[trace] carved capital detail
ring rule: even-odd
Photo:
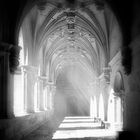
[[[0,45],[0,55],[4,55],[8,53],[9,55],[9,64],[10,72],[13,73],[17,68],[19,64],[19,55],[21,48],[21,47],[14,45],[3,42],[1,42]]]
[[[119,92],[115,92],[112,94],[116,97],[124,98],[125,95],[123,90]]]
[[[111,67],[107,67],[103,68],[103,70],[104,78],[107,84],[111,83],[110,82],[110,77]]]
[[[22,47],[16,46],[12,46],[12,48],[10,50],[9,63],[10,61],[10,72],[12,72],[13,73],[17,68],[19,64],[19,55],[21,48]]]
[[[110,82],[110,77],[111,67],[106,67],[104,68],[103,69],[103,73],[99,76],[100,82],[101,84],[102,82],[104,86],[104,83],[109,84]]]
[[[37,75],[38,71],[38,68],[30,65],[23,65],[22,67],[24,72],[29,73],[36,75]]]

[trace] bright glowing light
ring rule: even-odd
[[[72,119],[89,119],[91,117],[85,116],[81,116],[83,117],[79,116],[73,116],[75,117],[71,116],[73,117],[68,116],[64,118],[66,119],[64,121]]]
[[[91,130],[93,129],[87,129],[85,130],[58,130],[55,134],[52,139],[59,139],[63,140],[61,139],[76,138],[82,138],[86,137],[95,138],[108,137],[112,137],[113,139],[116,135],[116,132],[110,130],[102,129],[97,130],[99,129],[97,129],[93,130],[95,129]]]
[[[91,128],[96,127],[100,127],[100,124],[98,123],[94,123],[94,120],[90,120],[89,118],[89,121],[81,120],[81,121],[80,123],[78,119],[76,122],[76,120],[73,122],[71,122],[67,123],[69,122],[65,123],[64,122],[60,124],[59,128],[74,128],[81,127],[85,128],[83,127],[87,128],[85,127]]]
[[[84,122],[82,121],[87,122],[92,122],[93,120],[93,118],[89,117],[85,117],[81,116],[83,117],[65,117],[65,120],[64,118],[63,123],[68,123],[73,122],[71,123],[78,122]]]
[[[121,131],[122,129],[122,112],[121,99],[119,97],[117,98],[113,95],[113,91],[114,93],[113,88],[110,93],[110,95],[108,103],[108,123],[109,121],[111,125],[111,129],[113,129],[117,131]]]
[[[99,105],[99,119],[100,117],[103,121],[104,119],[104,103],[102,94],[100,94]]]
[[[14,74],[14,112],[15,116],[20,116],[27,115],[26,111],[25,113],[24,102],[24,76],[22,68],[21,69],[21,73],[19,74]],[[19,61],[19,66],[23,65],[24,63],[24,49],[23,51],[24,47],[23,40],[22,30],[20,30],[18,44],[21,48],[19,58],[20,58]]]
[[[28,65],[28,50],[26,50],[25,63],[25,65]]]
[[[21,48],[19,56],[19,64],[20,66],[24,64],[24,53],[23,48],[24,50],[23,45],[24,47],[23,40],[22,30],[20,30],[19,37],[19,43],[18,43]]]
[[[93,108],[93,117],[97,117],[97,101],[95,96],[94,95]]]
[[[94,104],[93,97],[90,97],[90,116],[93,117],[94,117]]]
[[[111,124],[110,129],[115,129],[114,125],[115,119],[115,109],[114,111],[115,108],[114,103],[115,105],[114,98],[113,91],[114,93],[113,89],[111,89],[109,98],[108,103],[108,122]]]
[[[119,122],[120,124],[121,120],[121,99],[119,98],[117,98],[116,106],[117,118],[117,122]]]
[[[15,74],[14,77],[14,112],[15,116],[21,116],[19,115],[24,114],[24,97],[23,88],[23,84],[22,75],[20,74]]]
[[[117,133],[114,131],[107,129],[101,129],[100,127],[100,123],[94,123],[94,120],[89,117],[68,117],[70,118],[65,118],[63,122],[60,125],[58,131],[57,130],[55,134],[54,132],[54,135],[52,139],[59,139],[63,140],[61,139],[78,138],[82,138],[86,137],[91,138],[99,138],[104,137],[111,138],[115,138],[115,137]]]
[[[91,97],[90,102],[90,115],[92,118],[97,117],[97,104],[95,95],[93,99],[93,97]]]

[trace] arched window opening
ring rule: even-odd
[[[117,130],[121,130],[123,125],[123,109],[124,93],[124,87],[123,78],[121,72],[118,71],[116,74],[114,81],[114,92],[115,100],[114,98],[115,102],[114,104],[115,106],[115,126]]]
[[[117,123],[121,123],[121,116],[122,118],[121,114],[122,116],[121,107],[121,100],[118,96],[115,100],[116,100],[115,105],[116,118],[115,121]]]
[[[19,116],[24,114],[24,100],[23,85],[23,75],[22,77],[21,73],[15,73],[14,76],[14,114],[15,116]]]
[[[23,37],[22,30],[21,28],[19,35],[19,45],[21,48],[19,56],[19,66],[25,65],[24,64],[24,48]]]

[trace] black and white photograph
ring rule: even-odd
[[[140,0],[0,0],[0,140],[140,140]]]

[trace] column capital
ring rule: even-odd
[[[44,89],[47,85],[47,80],[48,80],[47,76],[38,76],[37,79],[39,83],[42,83]]]
[[[51,86],[55,85],[54,84],[54,82],[50,81],[48,81],[47,84]]]
[[[120,92],[115,92],[112,94],[116,97],[124,98],[125,95],[123,90],[118,91]]]
[[[7,54],[9,55],[9,62],[10,72],[13,73],[17,68],[19,64],[19,53],[21,49],[21,47],[16,45],[11,44],[3,42],[0,42],[0,56],[3,56]]]
[[[24,72],[31,73],[37,75],[38,73],[38,68],[30,65],[24,65],[20,66],[22,67]]]
[[[21,47],[16,45],[11,44],[3,42],[0,42],[0,55],[4,55],[6,54],[4,53],[9,54],[9,60],[10,72],[13,73],[17,68],[19,64],[19,53],[21,49]]]
[[[46,76],[38,76],[38,80],[47,81],[48,79],[48,77]]]
[[[104,67],[103,69],[103,73],[99,76],[100,81],[103,81],[101,82],[105,81],[108,85],[110,82],[110,77],[111,67],[109,65],[108,67]]]

